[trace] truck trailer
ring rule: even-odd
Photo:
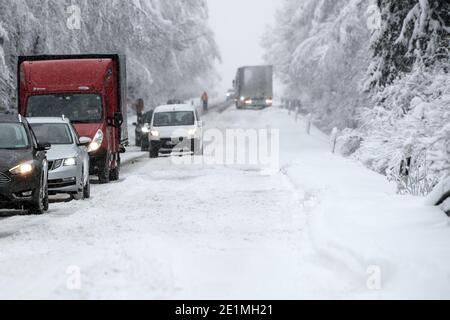
[[[263,108],[272,106],[273,100],[273,66],[249,66],[245,67],[242,67],[238,69],[235,80],[232,82],[235,90],[235,96],[236,106],[238,109],[247,108]]]
[[[119,179],[120,167],[120,154],[125,152],[125,147],[128,143],[127,118],[127,104],[126,61],[124,56],[116,54],[93,54],[89,55],[61,55],[23,56],[19,57],[17,82],[18,94],[18,112],[25,117],[66,117],[72,122],[80,137],[88,137],[93,140],[88,147],[90,158],[90,174],[98,175],[100,183],[107,183]]]

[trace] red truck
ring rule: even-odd
[[[91,54],[93,55],[21,56],[18,61],[18,109],[20,114],[26,117],[59,117],[64,116],[71,120],[79,135],[93,139],[88,148],[90,159],[90,173],[98,175],[100,183],[105,183],[119,179],[120,167],[120,154],[125,152],[125,147],[128,143],[127,119],[126,62],[124,56],[113,54],[109,55]]]

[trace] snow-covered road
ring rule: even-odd
[[[201,299],[359,298],[450,298],[450,226],[448,218],[436,208],[424,207],[422,199],[396,196],[394,187],[382,177],[364,168],[356,162],[330,154],[327,137],[314,129],[311,136],[305,135],[304,123],[297,123],[283,110],[275,108],[262,111],[239,111],[230,109],[220,114],[213,112],[206,116],[206,127],[211,128],[280,128],[280,171],[270,176],[251,166],[202,165],[175,164],[172,158],[149,159],[135,150],[123,171],[121,181],[107,185],[94,185],[90,201],[54,204],[47,215],[6,217],[0,220],[0,298],[82,298]],[[72,290],[73,279],[79,272],[81,286]]]

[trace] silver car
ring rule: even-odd
[[[51,143],[51,149],[47,152],[48,166],[48,187],[50,195],[63,194],[68,194],[77,199],[85,199],[90,197],[89,158],[87,147],[92,139],[85,137],[79,137],[76,131],[68,119],[62,118],[27,118],[37,138],[40,143]]]

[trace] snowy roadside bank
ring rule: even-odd
[[[341,298],[450,298],[450,249],[448,245],[450,238],[450,221],[439,208],[427,206],[423,197],[402,196],[396,195],[396,185],[387,181],[385,177],[366,168],[358,161],[331,154],[329,137],[314,127],[311,136],[306,135],[306,119],[300,116],[298,124],[288,114],[288,110],[270,109],[263,112],[263,116],[259,116],[257,126],[270,125],[281,129],[281,170],[292,187],[293,193],[298,199],[300,210],[306,214],[307,227],[304,242],[311,245],[310,251],[311,255],[304,260],[317,260],[320,265],[329,264],[334,274],[334,278],[320,277],[315,279],[332,293]],[[237,111],[229,111],[225,116],[234,115],[233,127],[245,127],[249,119],[245,117],[240,118]]]
[[[450,240],[450,220],[438,208],[426,206],[423,197],[396,196],[395,186],[388,182],[384,176],[374,173],[355,160],[346,159],[330,153],[328,141],[321,143],[305,134],[305,121],[296,126],[292,124],[288,126],[291,136],[296,136],[299,149],[308,150],[295,155],[296,151],[286,147],[281,150],[291,150],[285,155],[283,171],[292,183],[295,189],[304,190],[301,195],[305,206],[310,210],[308,222],[309,236],[315,253],[322,259],[333,265],[339,273],[352,275],[352,280],[347,289],[353,298],[450,298],[450,250],[448,244]],[[340,291],[339,296],[348,297],[345,291]],[[374,288],[368,291],[366,284],[372,284]],[[320,139],[322,134],[316,133]]]
[[[450,175],[449,175],[438,184],[433,191],[427,198],[426,203],[427,205],[434,206],[438,205],[445,212],[450,216]]]

